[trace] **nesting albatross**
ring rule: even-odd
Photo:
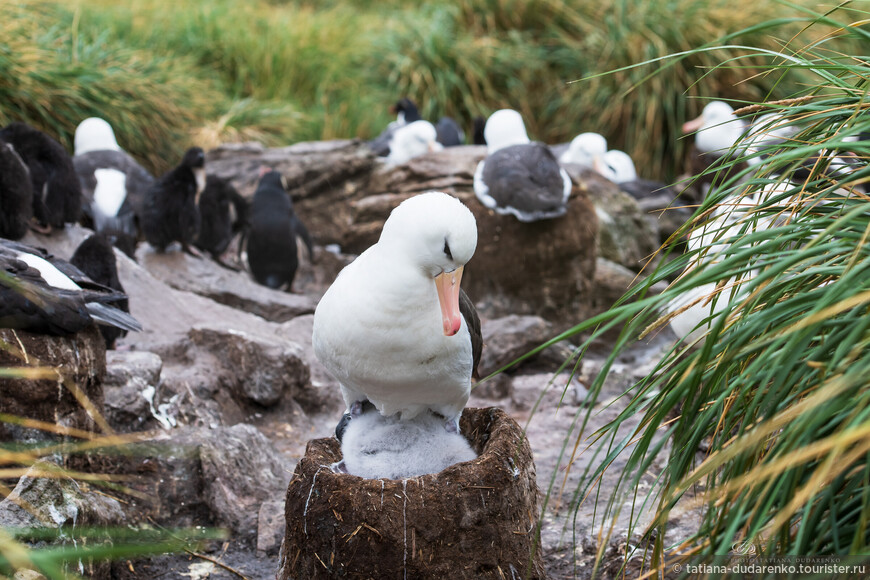
[[[364,401],[369,400],[384,417],[398,414],[401,420],[409,420],[428,410],[444,416],[448,430],[457,431],[459,418],[470,394],[472,373],[479,359],[482,345],[479,322],[471,302],[459,288],[463,268],[473,255],[478,240],[475,217],[459,200],[441,192],[428,192],[406,200],[394,209],[385,223],[379,240],[341,271],[318,305],[314,316],[313,343],[317,357],[337,379],[350,414],[359,417]]]
[[[560,167],[554,155],[545,144],[530,141],[521,116],[516,110],[505,109],[494,112],[487,121],[484,131],[487,147],[487,157],[479,163],[474,176],[474,190],[477,197],[484,206],[504,215],[513,215],[523,223],[563,216],[567,210],[566,204],[572,188],[571,180],[566,171]]]

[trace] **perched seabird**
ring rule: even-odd
[[[70,260],[71,264],[75,266],[93,281],[124,295],[126,293],[119,279],[116,260],[110,234],[98,233],[87,238],[78,246]],[[111,326],[101,326],[100,331],[105,341],[107,350],[114,349],[118,338],[127,335],[127,329]],[[129,314],[129,305],[127,297],[114,303],[115,307]]]
[[[247,237],[247,259],[252,274],[257,282],[274,289],[286,286],[291,289],[298,265],[297,236],[302,238],[307,247],[310,258],[313,254],[312,242],[307,229],[296,214],[283,177],[279,171],[270,171],[262,175],[250,206],[250,228]]]
[[[390,152],[386,159],[387,164],[396,165],[405,163],[409,160],[427,153],[443,149],[442,145],[437,141],[437,133],[435,128],[429,121],[419,120],[396,129],[393,133],[390,143]]]
[[[444,147],[451,147],[465,144],[465,134],[458,123],[451,117],[445,116],[440,118],[438,122],[435,126],[436,132],[436,140]]]
[[[566,171],[559,166],[558,162],[548,147],[544,143],[530,142],[521,115],[514,110],[504,109],[492,114],[486,123],[485,134],[487,145],[487,157],[478,164],[474,177],[474,190],[477,197],[484,206],[504,215],[513,215],[523,223],[563,216],[567,210],[566,204],[572,188],[572,182]]]
[[[441,192],[429,192],[407,199],[395,208],[385,223],[379,240],[341,271],[318,305],[314,316],[313,343],[316,356],[338,380],[349,414],[360,415],[363,401],[371,401],[383,416],[399,415],[400,420],[409,420],[426,411],[432,411],[444,417],[448,428],[457,432],[459,417],[469,397],[473,372],[479,359],[482,345],[476,311],[460,287],[463,268],[473,255],[478,240],[475,217],[459,200]]]
[[[700,175],[724,156],[729,155],[729,151],[736,145],[733,156],[726,159],[737,159],[743,155],[743,148],[738,144],[745,133],[746,127],[745,123],[735,115],[732,107],[723,101],[712,101],[705,106],[700,116],[682,125],[683,134],[695,133],[693,147],[689,154],[689,174],[696,176]],[[737,175],[747,167],[746,163],[741,161],[732,165],[718,181],[723,182]],[[706,190],[713,181],[714,175],[706,175],[701,178],[700,185],[703,190],[701,194],[706,195]]]
[[[199,233],[196,239],[195,244],[198,248],[209,253],[217,263],[227,268],[235,269],[223,262],[222,256],[227,249],[232,239],[244,229],[248,219],[248,202],[238,192],[228,180],[210,174],[207,178],[205,188],[200,197],[199,206],[201,221]]]
[[[423,412],[411,419],[401,421],[396,415],[385,417],[371,407],[348,423],[342,439],[342,458],[341,467],[349,474],[369,479],[403,479],[439,472],[456,463],[473,460],[477,456],[464,436],[457,432],[449,432],[444,429],[444,420],[430,412]]]
[[[8,125],[0,131],[0,139],[12,145],[17,153],[28,166],[32,187],[32,210],[36,229],[48,234],[52,228],[63,229],[66,222],[78,222],[81,211],[81,188],[70,155],[62,145],[48,135],[24,123],[15,122]]]
[[[752,216],[755,209],[762,203],[774,196],[785,193],[794,188],[794,184],[786,181],[766,184],[753,193],[729,198],[718,205],[709,221],[692,230],[687,243],[688,251],[699,252],[689,269],[717,263],[725,258],[730,247],[738,237],[769,228],[774,222],[774,218],[767,216]],[[669,323],[672,330],[684,341],[690,343],[697,341],[705,336],[713,324],[711,317],[725,310],[734,292],[738,296],[744,293],[740,286],[755,274],[750,273],[740,278],[732,277],[719,289],[715,283],[707,283],[682,294],[668,304],[665,311],[672,316]]]
[[[0,327],[11,328],[58,335],[68,335],[79,331],[94,322],[131,331],[141,331],[142,327],[133,317],[112,305],[125,298],[124,294],[93,282],[76,267],[49,254],[44,250],[16,242],[0,240]]]
[[[377,156],[386,157],[390,152],[390,142],[395,130],[406,125],[422,119],[415,103],[411,100],[407,98],[402,98],[391,107],[390,111],[396,115],[396,120],[392,122],[375,138],[368,142],[368,146]]]
[[[666,194],[675,197],[676,193],[664,183],[638,177],[634,162],[628,154],[620,150],[611,149],[601,156],[596,157],[593,168],[604,177],[620,186],[621,189],[636,199],[642,199],[661,194]]]
[[[198,252],[190,247],[197,235],[200,223],[199,211],[197,206],[206,181],[204,151],[197,146],[187,150],[180,164],[157,180],[147,192],[142,217],[142,227],[146,240],[159,252],[163,252],[169,244],[177,240],[181,243],[183,251],[198,256]]]
[[[12,145],[0,139],[0,238],[15,240],[22,238],[28,231],[33,209],[32,195],[33,190],[28,167],[17,153]]]
[[[482,116],[475,116],[473,120],[472,131],[472,141],[473,145],[486,145],[486,138],[484,133],[486,124],[486,118]]]
[[[131,255],[141,234],[139,224],[144,209],[146,193],[154,183],[154,177],[118,145],[111,125],[101,118],[92,117],[80,122],[75,134],[75,153],[73,161],[81,186],[83,198],[83,225],[99,231],[105,231],[114,238],[119,248]]]
[[[558,158],[560,163],[567,164],[576,164],[590,169],[594,167],[595,159],[600,156],[603,156],[607,151],[607,142],[605,137],[599,133],[591,132],[585,132],[574,137],[563,153]]]

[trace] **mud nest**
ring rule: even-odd
[[[438,473],[402,480],[368,479],[333,471],[330,466],[341,459],[340,443],[333,438],[310,441],[289,485],[285,505],[286,525],[277,580],[320,578],[460,578],[545,579],[536,533],[539,498],[532,452],[520,426],[503,411],[497,408],[465,409],[459,427],[479,456],[474,460],[454,465]]]

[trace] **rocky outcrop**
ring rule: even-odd
[[[158,411],[153,407],[153,397],[160,383],[160,376],[163,364],[161,358],[153,353],[142,351],[108,351],[106,357],[107,372],[104,387],[106,417],[112,427],[121,432],[135,432],[158,427],[158,421],[155,417]]]
[[[105,344],[96,326],[92,325],[79,333],[66,337],[51,336],[10,329],[0,329],[0,368],[22,369],[22,378],[0,378],[0,413],[86,431],[101,431],[103,400],[103,379],[106,371]],[[49,438],[48,432],[5,423],[0,423],[0,440],[36,440]]]
[[[545,578],[539,551],[535,551],[535,515],[539,508],[535,469],[529,444],[518,424],[499,409],[465,409],[460,428],[480,457],[447,468],[439,473],[403,480],[371,480],[332,471],[328,466],[341,458],[337,439],[320,439],[311,441],[288,487],[285,502],[286,529],[281,550],[278,580],[301,578],[469,578]]]
[[[193,257],[183,252],[173,251],[156,254],[148,244],[142,244],[136,254],[139,264],[153,276],[175,289],[194,293],[211,299],[220,304],[242,311],[251,313],[270,321],[283,322],[302,314],[313,313],[317,302],[313,297],[285,292],[277,292],[255,282],[247,272],[236,272],[220,266],[210,259]]]

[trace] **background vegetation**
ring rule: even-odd
[[[390,120],[389,105],[405,94],[416,100],[427,118],[452,115],[470,130],[471,119],[506,106],[522,111],[532,137],[550,143],[566,141],[582,131],[595,130],[634,156],[644,176],[670,178],[680,173],[684,146],[678,131],[683,121],[698,114],[704,103],[694,97],[727,98],[746,103],[789,94],[805,77],[798,69],[785,78],[759,74],[765,57],[742,58],[731,66],[718,66],[748,52],[741,48],[693,53],[640,85],[658,66],[654,63],[577,83],[570,82],[694,48],[745,28],[746,23],[798,16],[798,6],[816,4],[808,0],[792,4],[746,0],[616,0],[604,3],[587,0],[447,0],[440,2],[283,2],[218,0],[179,3],[166,0],[51,2],[40,0],[0,3],[0,124],[25,119],[69,144],[77,123],[91,114],[105,117],[114,125],[121,145],[159,172],[173,165],[184,148],[193,143],[208,147],[224,140],[256,139],[274,145],[306,140],[375,136]],[[733,43],[780,51],[800,30],[800,21],[776,29],[750,29],[735,36]]]

